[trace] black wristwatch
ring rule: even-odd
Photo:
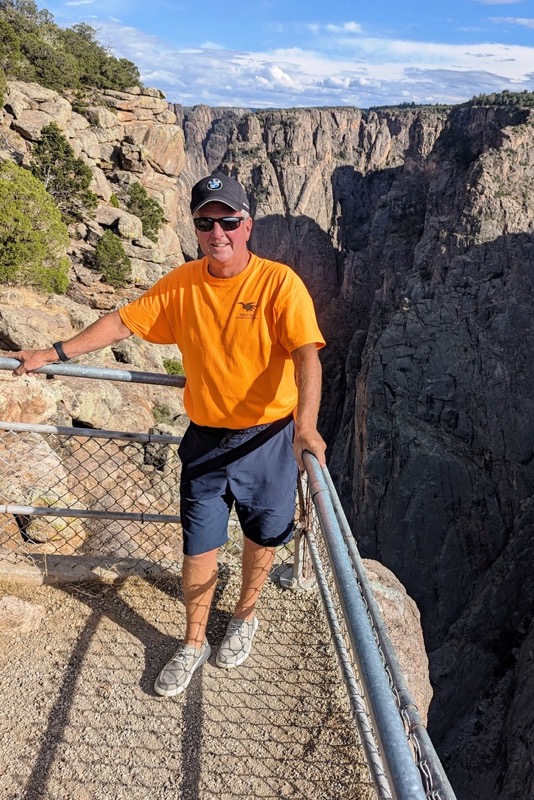
[[[53,349],[54,348],[58,357],[61,362],[66,362],[70,360],[64,351],[63,346],[63,342],[59,341],[52,344]]]

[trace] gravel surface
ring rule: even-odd
[[[137,576],[113,585],[25,586],[0,582],[0,595],[11,594],[45,606],[46,612],[38,632],[0,636],[0,800],[168,800],[312,798],[316,800],[373,800],[375,796],[353,726],[316,592],[295,594],[268,583],[257,608],[260,625],[249,660],[237,670],[223,671],[213,663],[237,594],[239,571],[224,567],[208,631],[214,652],[183,695],[169,699],[156,696],[152,686],[160,669],[173,652],[183,629],[184,615],[178,580],[148,581]]]

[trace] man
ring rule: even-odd
[[[105,316],[65,342],[58,342],[48,349],[14,353],[22,361],[15,374],[29,373],[48,363],[80,356],[135,334],[153,343],[176,343],[180,349],[187,379],[183,402],[191,421],[179,449],[181,461],[180,508],[184,539],[183,586],[186,610],[186,632],[182,644],[155,681],[155,692],[166,697],[183,692],[196,669],[208,659],[212,650],[204,635],[216,583],[218,550],[226,541],[230,509],[234,505],[244,534],[241,594],[215,662],[224,669],[239,666],[248,657],[258,624],[255,606],[272,564],[276,546],[288,542],[292,535],[297,466],[302,467],[302,452],[308,449],[325,465],[325,444],[316,429],[321,387],[321,368],[317,351],[324,343],[316,321],[312,301],[302,281],[289,267],[257,257],[247,249],[252,227],[248,199],[239,182],[218,173],[202,179],[193,187],[190,205],[202,259],[183,264],[164,277],[137,300]]]

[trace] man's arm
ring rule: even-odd
[[[128,337],[132,334],[129,328],[123,323],[118,311],[114,311],[100,318],[79,333],[64,342],[63,347],[66,355],[71,358],[86,354],[106,347]],[[58,361],[57,353],[53,347],[43,349],[27,350],[10,353],[10,356],[21,361],[20,366],[14,370],[13,375],[20,375],[33,372],[41,367]]]
[[[321,395],[321,389],[322,369],[315,343],[296,348],[291,354],[295,367],[295,375],[298,392],[298,402],[295,426],[294,450],[299,468],[303,469],[302,454],[304,450],[308,450],[316,456],[321,466],[325,466],[326,462],[325,455],[326,445],[317,430],[317,424]]]

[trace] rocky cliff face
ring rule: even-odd
[[[310,286],[329,345],[323,356],[325,376],[322,428],[330,446],[330,467],[364,556],[379,559],[398,576],[420,607],[435,689],[429,727],[460,798],[475,800],[523,798],[534,794],[534,782],[529,765],[534,726],[532,638],[534,501],[533,344],[534,191],[533,112],[501,108],[361,112],[356,109],[319,109],[255,112],[233,109],[167,107],[159,96],[111,96],[114,113],[96,106],[88,129],[74,114],[64,123],[92,166],[102,205],[81,239],[91,248],[90,225],[109,226],[109,193],[137,175],[165,206],[170,228],[157,244],[162,255],[137,279],[138,289],[180,259],[197,256],[196,242],[188,211],[189,187],[205,173],[220,168],[232,171],[250,191],[256,219],[252,249],[292,264]],[[50,112],[9,97],[5,140],[19,161],[28,156],[22,144],[33,137],[30,114]],[[93,279],[92,306],[103,292],[78,257],[73,295],[88,296],[86,283]],[[139,249],[139,239],[123,227],[125,237]],[[28,98],[28,90],[16,85],[15,92]]]
[[[186,163],[180,179],[184,192],[198,175],[223,165],[238,175],[254,196],[256,219],[254,249],[293,264],[311,288],[329,344],[324,354],[325,381],[322,426],[330,445],[330,465],[364,555],[381,560],[399,576],[421,608],[435,691],[429,726],[460,798],[521,798],[534,794],[528,754],[534,733],[534,708],[527,689],[533,678],[532,652],[534,477],[533,377],[534,373],[534,165],[532,112],[491,108],[369,113],[344,108],[248,113],[197,108],[189,112],[177,109],[186,137]]]

